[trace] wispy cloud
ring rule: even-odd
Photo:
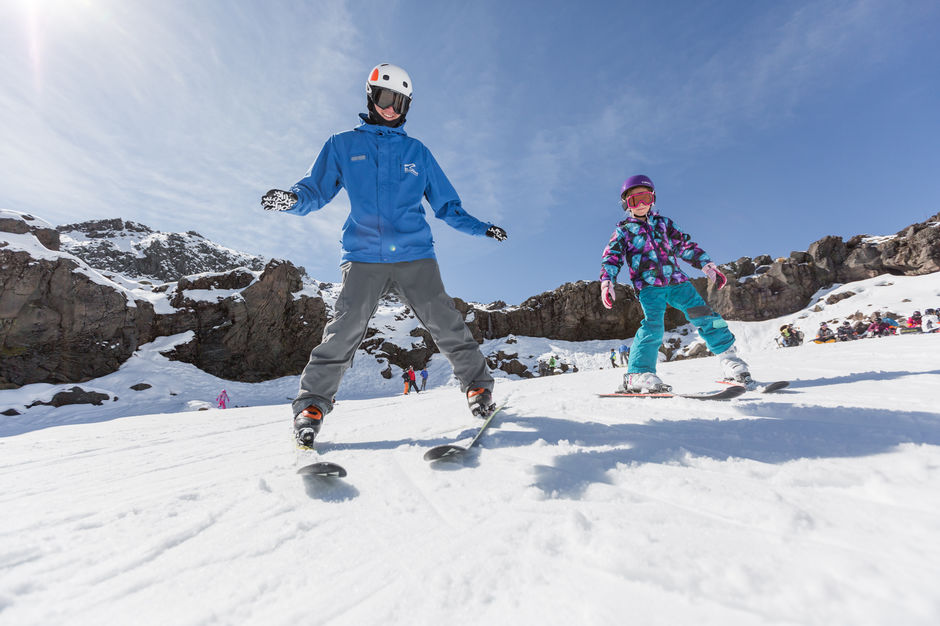
[[[289,186],[301,176],[330,132],[353,125],[355,105],[347,82],[362,73],[363,61],[356,57],[355,42],[360,39],[353,17],[343,2],[293,3],[286,10],[248,13],[242,5],[101,2],[37,4],[31,32],[23,9],[4,14],[2,55],[18,62],[1,64],[0,82],[17,88],[0,92],[0,166],[4,199],[10,208],[33,211],[58,224],[74,220],[77,206],[82,217],[128,215],[169,230],[181,224],[233,246],[249,248],[265,241],[289,241],[267,249],[293,252],[302,258],[338,257],[338,233],[344,217],[331,210],[307,225],[292,219],[269,220],[259,216],[259,196],[269,188]],[[30,54],[40,54],[40,63],[25,63]]]

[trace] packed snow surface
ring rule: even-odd
[[[498,379],[495,396],[508,404],[465,460],[428,464],[421,455],[433,445],[469,440],[477,424],[456,387],[442,382],[418,395],[400,396],[399,381],[385,381],[373,370],[350,370],[354,385],[378,385],[359,397],[348,387],[321,431],[320,456],[348,468],[345,480],[298,477],[289,419],[296,378],[255,385],[224,383],[237,406],[255,389],[270,405],[189,412],[198,386],[208,407],[222,382],[158,354],[182,336],[142,349],[119,373],[82,385],[87,389],[123,389],[120,400],[100,406],[37,407],[0,422],[0,625],[91,624],[703,624],[934,625],[940,622],[940,335],[909,335],[773,350],[771,329],[785,321],[811,323],[877,307],[924,308],[940,302],[939,275],[914,279],[890,277],[854,285],[857,296],[783,320],[733,325],[755,378],[794,381],[777,395],[749,393],[729,402],[596,397],[616,387],[624,370],[579,365],[581,372],[527,380]],[[660,364],[659,374],[679,391],[714,389],[719,363],[712,357]],[[174,409],[166,413],[120,417],[113,412],[131,398]],[[563,343],[520,338],[513,346],[522,353],[575,349]],[[145,371],[153,387],[140,392],[127,390]],[[22,399],[18,390],[1,392],[6,407]]]

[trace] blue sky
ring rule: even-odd
[[[429,146],[474,216],[503,226],[511,237],[504,243],[466,236],[431,218],[445,283],[451,295],[484,303],[499,299],[513,304],[572,280],[596,280],[601,252],[620,216],[619,185],[631,173],[646,173],[657,183],[659,211],[671,217],[719,262],[760,254],[787,255],[826,235],[888,234],[940,211],[940,7],[935,0],[772,2],[569,2],[295,1],[2,0],[0,12],[0,207],[31,213],[58,224],[115,216],[140,222],[160,230],[195,231],[235,249],[289,259],[320,280],[339,280],[339,233],[349,205],[344,192],[324,210],[302,218],[262,212],[258,199],[268,188],[288,188],[303,175],[330,134],[353,128],[365,104],[364,81],[373,64],[389,61],[408,69],[416,92],[406,130]]]

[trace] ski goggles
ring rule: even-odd
[[[409,109],[410,103],[410,98],[402,94],[386,88],[375,86],[371,86],[371,99],[377,108],[384,109],[392,107],[395,112],[400,115],[405,115]]]
[[[642,204],[647,205],[652,205],[655,201],[655,192],[649,191],[642,191],[624,197],[622,200],[625,208],[636,208]]]

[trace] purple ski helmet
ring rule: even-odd
[[[623,184],[621,190],[621,198],[625,192],[631,188],[638,186],[642,186],[649,187],[651,191],[655,191],[655,188],[650,178],[645,175],[640,174],[629,177]]]

